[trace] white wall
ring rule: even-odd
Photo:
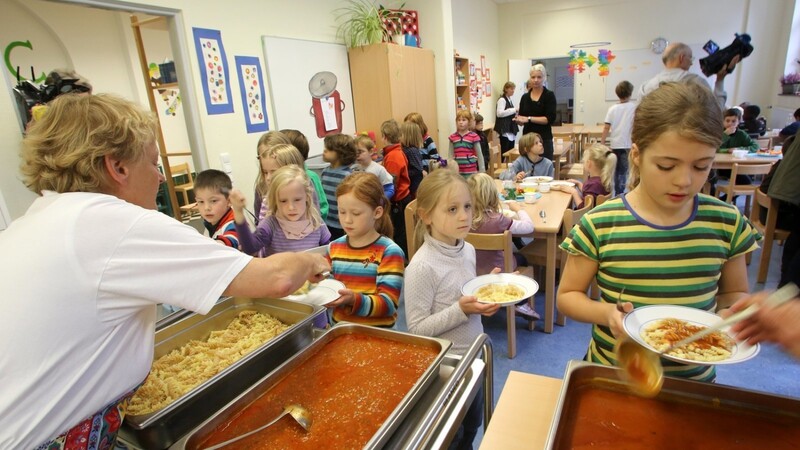
[[[560,57],[568,53],[571,44],[604,41],[611,41],[611,45],[603,46],[613,51],[647,48],[654,37],[662,36],[671,41],[681,41],[690,44],[703,44],[710,38],[725,47],[732,41],[735,32],[747,32],[751,34],[755,50],[726,81],[730,104],[746,101],[759,104],[767,116],[772,105],[788,99],[778,99],[776,95],[778,88],[777,80],[783,69],[783,58],[775,55],[785,55],[794,4],[793,0],[670,0],[600,0],[538,0],[521,3],[504,4],[499,7],[501,54],[502,59],[547,58]],[[576,76],[575,100],[576,104],[575,121],[589,124],[602,121],[610,103],[604,99],[605,87],[595,68]],[[584,111],[577,108],[580,100],[584,100]]]

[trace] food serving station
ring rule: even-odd
[[[479,335],[463,357],[448,353],[450,341],[427,338],[390,330],[351,324],[341,324],[327,330],[313,328],[313,318],[325,313],[325,308],[279,299],[222,298],[206,316],[180,311],[167,317],[157,323],[154,360],[195,339],[202,339],[214,331],[225,327],[240,311],[251,310],[267,313],[289,326],[286,330],[160,410],[148,414],[127,416],[120,430],[117,448],[140,449],[198,449],[207,447],[206,437],[223,421],[236,415],[271,389],[333,340],[344,335],[370,336],[395,342],[432,348],[436,356],[364,448],[442,448],[452,440],[468,407],[483,385],[485,400],[485,422],[492,416],[492,347],[486,335]],[[262,423],[266,423],[273,417],[265,416]]]

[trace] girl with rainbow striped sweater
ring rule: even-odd
[[[463,176],[466,177],[476,173],[485,171],[485,162],[484,162],[481,149],[480,138],[474,131],[470,131],[469,126],[473,118],[472,114],[466,110],[457,111],[456,120],[457,131],[449,136],[450,148],[450,153],[458,164],[459,173]]]

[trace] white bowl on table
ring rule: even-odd
[[[531,192],[535,192],[537,188],[538,183],[524,182],[523,182],[519,184],[519,187],[526,193]]]
[[[547,193],[551,191],[551,187],[550,183],[539,183],[539,184],[538,188],[541,193]]]
[[[748,155],[749,151],[745,149],[735,149],[731,152],[734,159],[743,159]]]
[[[553,180],[553,177],[547,176],[529,176],[531,177],[526,177],[523,181],[523,182],[528,183],[544,183],[549,182]]]

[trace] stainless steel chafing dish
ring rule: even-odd
[[[193,449],[203,442],[218,426],[231,418],[265,393],[274,385],[320,350],[324,346],[338,336],[356,333],[379,337],[396,341],[434,348],[439,352],[437,356],[364,448],[381,448],[390,440],[418,399],[424,395],[428,389],[440,375],[440,366],[451,343],[442,339],[423,337],[390,330],[348,323],[341,323],[326,332],[311,345],[258,382],[171,447],[171,449]]]
[[[149,414],[135,416],[127,415],[122,425],[119,436],[124,442],[143,449],[165,449],[190,430],[241,393],[259,379],[273,370],[313,341],[313,319],[320,314],[325,314],[325,308],[279,299],[254,299],[229,297],[219,301],[207,315],[181,312],[168,316],[166,324],[161,323],[155,337],[154,358],[158,358],[194,339],[205,339],[211,331],[224,329],[242,310],[253,310],[271,315],[291,327],[287,330],[264,344],[210,379],[202,383],[174,402],[160,410]]]
[[[603,430],[594,434],[599,440],[591,443],[598,448],[624,448],[626,440],[635,439],[642,448],[652,448],[655,444],[641,441],[639,435],[660,439],[658,446],[682,447],[677,438],[687,440],[705,448],[719,447],[730,448],[732,442],[741,447],[796,448],[800,431],[800,400],[711,383],[666,377],[661,392],[653,399],[642,399],[632,395],[620,377],[621,369],[580,361],[569,362],[546,444],[546,449],[558,449],[587,444],[583,441],[570,442],[578,438],[574,431],[581,426],[584,430]],[[582,408],[580,398],[588,392],[603,394],[590,402],[602,409],[602,414],[592,414],[590,410]],[[757,422],[765,424],[775,432],[756,430]],[[730,426],[730,420],[740,421],[742,426]],[[778,442],[767,443],[766,438],[775,438]],[[693,424],[701,424],[702,430],[694,429]],[[647,402],[645,407],[639,402]]]

